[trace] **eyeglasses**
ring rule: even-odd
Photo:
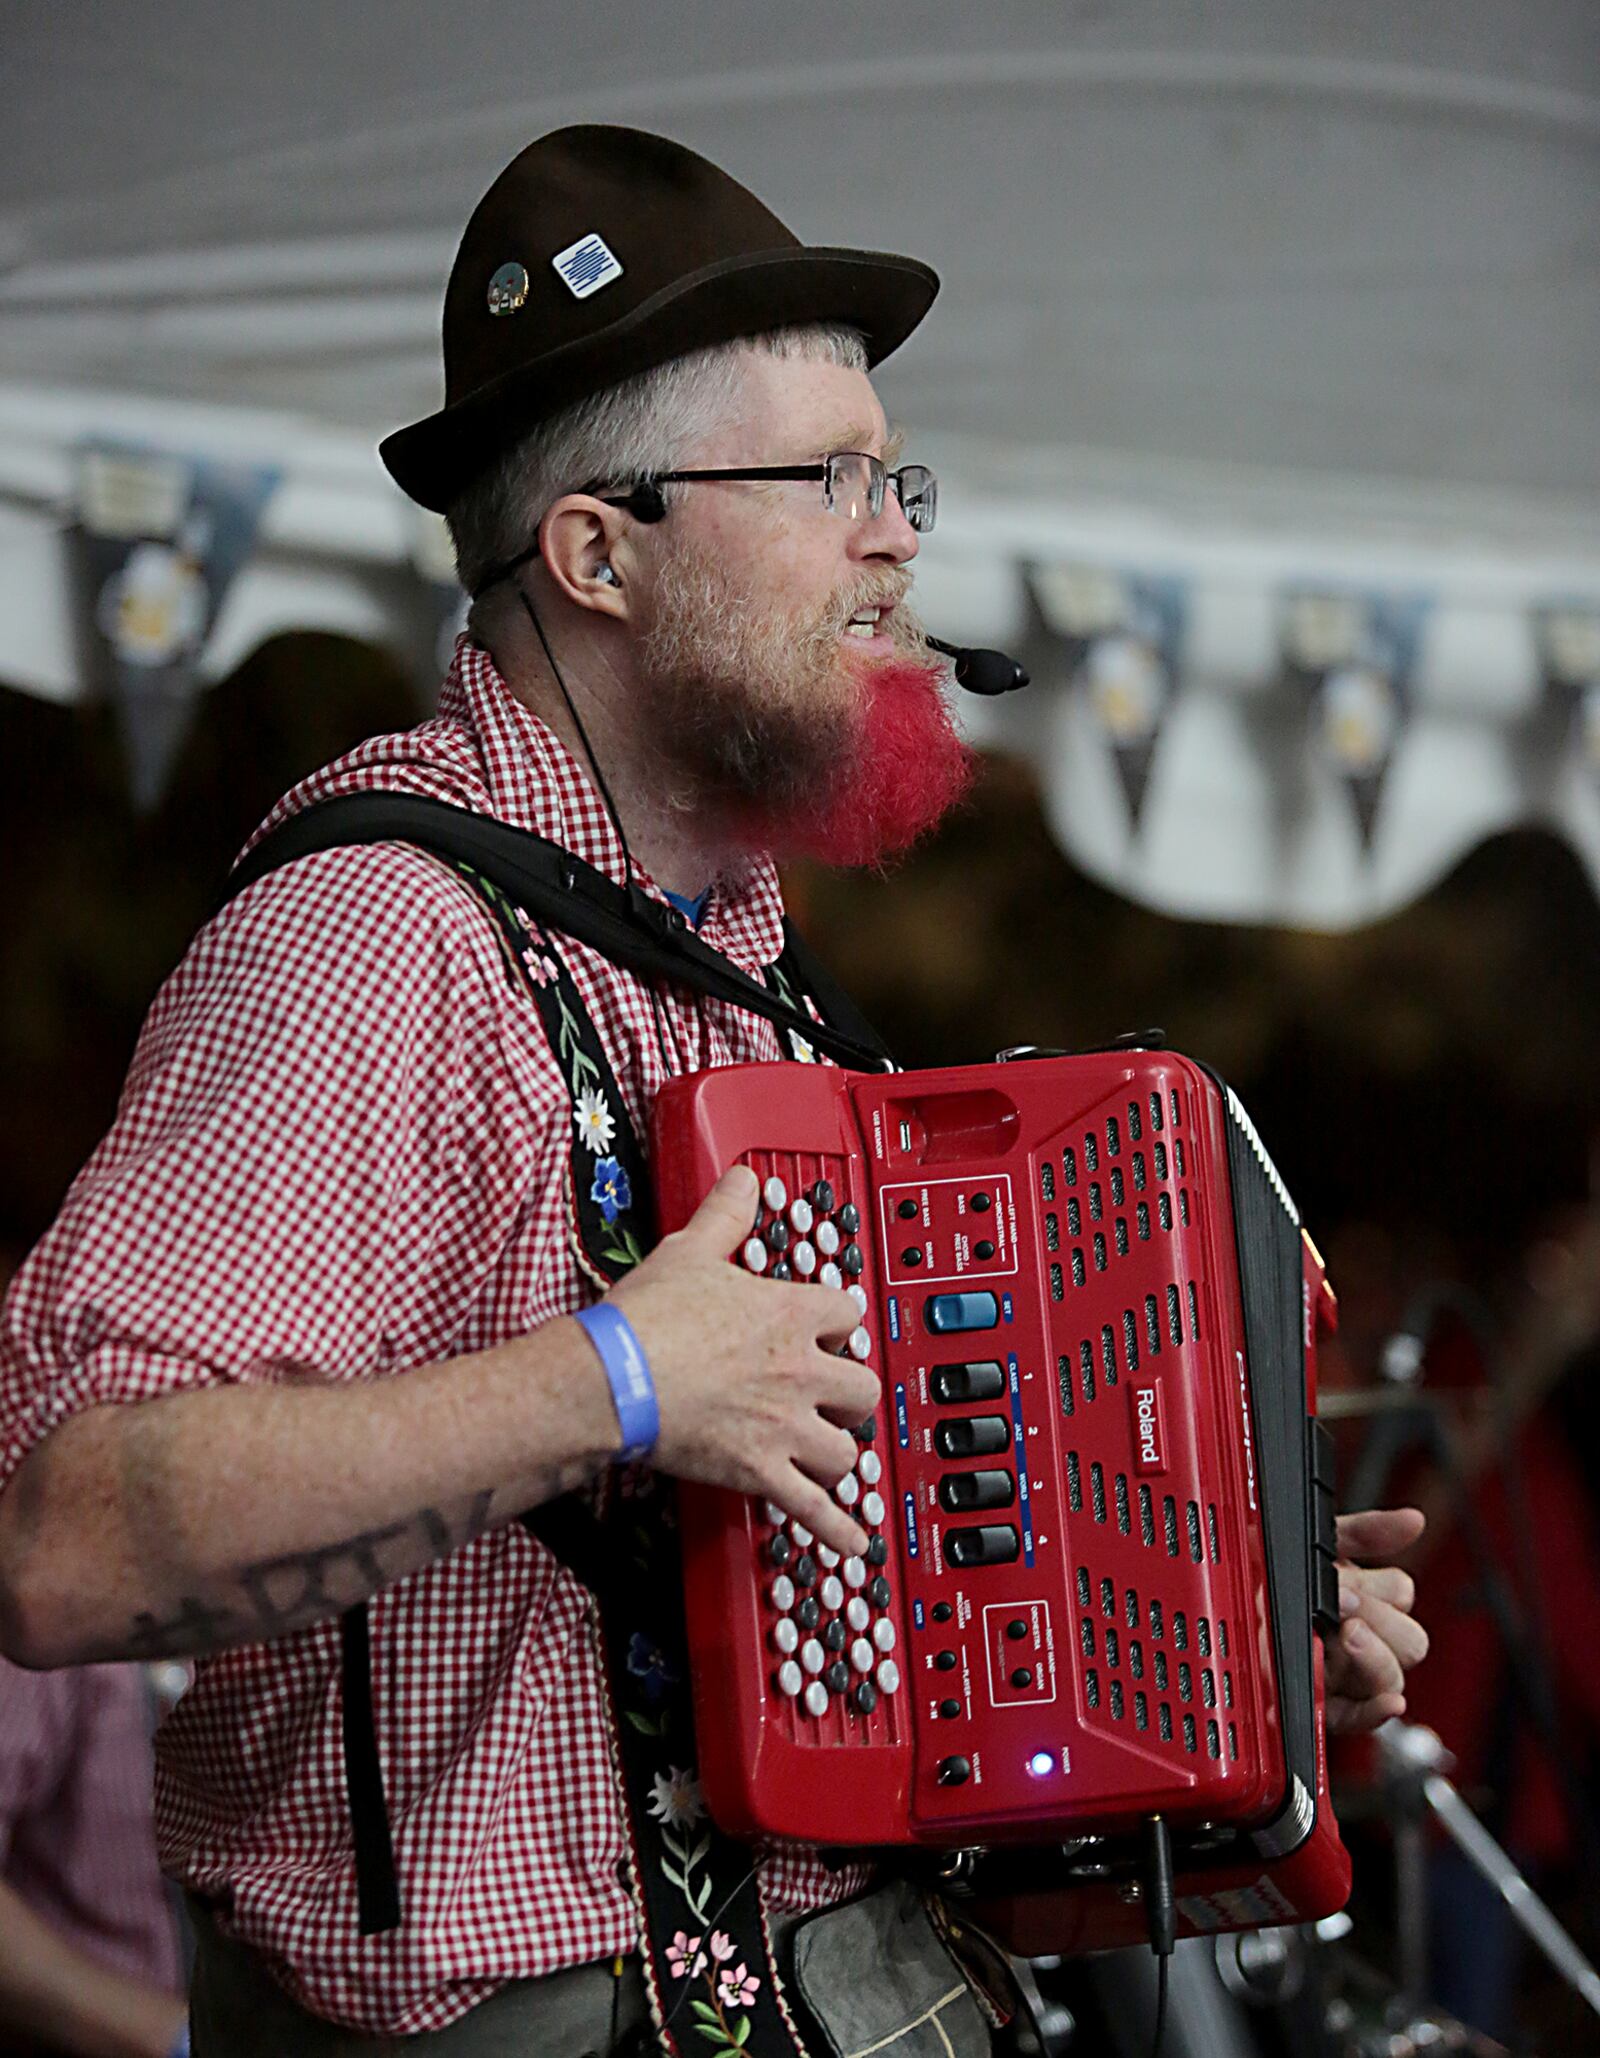
[[[910,527],[921,535],[933,530],[937,511],[937,479],[925,465],[905,465],[891,473],[880,459],[864,452],[844,451],[831,454],[818,464],[803,466],[699,469],[657,473],[625,495],[596,494],[611,504],[627,507],[642,520],[660,520],[667,511],[656,488],[667,483],[759,480],[820,482],[827,511],[853,519],[873,519],[882,514],[886,489],[891,486]]]

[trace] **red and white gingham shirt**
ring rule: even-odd
[[[0,1486],[44,1435],[78,1410],[230,1381],[381,1376],[494,1346],[590,1299],[568,1243],[561,1198],[572,1105],[531,1000],[506,981],[493,926],[467,889],[421,855],[391,846],[320,853],[256,882],[202,931],[149,1010],[115,1121],[15,1284],[0,1322]],[[375,1718],[406,1915],[398,1932],[361,1939],[341,1748],[337,1624],[207,1659],[157,1739],[157,1829],[164,1869],[225,1908],[228,1932],[269,1955],[289,1990],[311,2011],[372,2033],[407,2034],[448,2024],[504,1983],[635,1948],[637,1914],[617,1872],[624,1848],[583,1589],[521,1525],[506,1526],[384,1591],[371,1606]],[[621,850],[591,784],[548,729],[512,698],[485,652],[463,639],[434,720],[407,734],[374,738],[288,795],[268,823],[321,797],[384,786],[433,795],[544,835],[620,878]],[[665,1068],[645,987],[570,939],[561,944],[641,1135]],[[660,1005],[678,1071],[781,1055],[769,1023],[681,988],[660,989]],[[713,893],[700,933],[752,971],[781,952],[781,898],[775,872],[761,866],[736,894]],[[763,1860],[763,1888],[776,1906],[811,1907],[858,1890],[862,1880],[792,1846]]]

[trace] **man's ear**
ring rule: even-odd
[[[539,526],[540,553],[548,576],[562,597],[576,606],[623,621],[630,613],[630,578],[633,568],[623,512],[590,495],[566,494],[552,504]]]

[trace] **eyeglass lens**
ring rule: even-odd
[[[920,534],[932,529],[937,505],[937,488],[933,473],[924,466],[910,464],[891,476],[879,460],[865,453],[843,452],[828,458],[824,492],[829,510],[853,519],[874,518],[881,514],[886,483],[892,479],[909,525]]]

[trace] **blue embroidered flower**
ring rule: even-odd
[[[597,1163],[590,1198],[599,1206],[606,1223],[614,1223],[620,1211],[631,1206],[632,1200],[631,1189],[627,1174],[615,1157],[605,1157]]]
[[[640,1680],[646,1696],[651,1702],[660,1700],[668,1686],[676,1683],[678,1674],[662,1651],[644,1634],[635,1632],[631,1637],[627,1659],[628,1671]]]

